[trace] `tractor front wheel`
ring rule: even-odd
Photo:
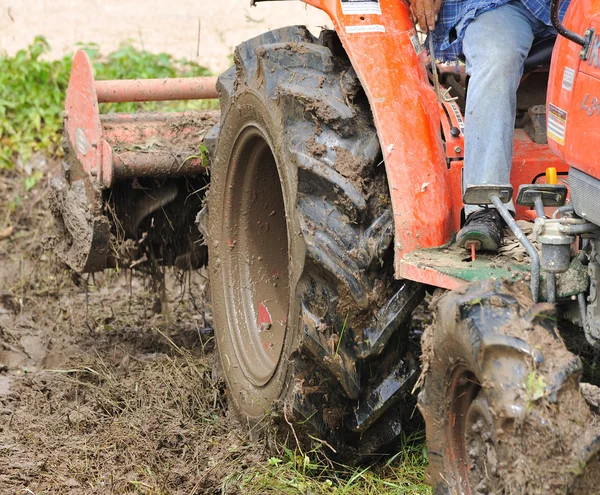
[[[430,481],[437,495],[463,494],[470,495],[523,493],[532,494],[596,494],[600,428],[579,390],[581,360],[567,350],[557,332],[552,306],[546,304],[534,305],[524,284],[485,281],[461,291],[447,293],[439,300],[435,323],[423,335],[423,381],[418,403],[426,423]]]

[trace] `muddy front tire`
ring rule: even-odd
[[[408,352],[408,332],[404,322],[424,295],[421,288],[415,284],[393,280],[392,248],[393,221],[379,144],[366,98],[346,57],[335,53],[335,37],[325,34],[317,41],[305,28],[295,27],[270,32],[237,47],[234,67],[221,76],[218,83],[222,114],[209,195],[209,266],[216,341],[231,403],[245,422],[266,425],[271,417],[286,428],[291,423],[298,438],[319,438],[336,450],[345,445],[364,451],[373,451],[401,434],[401,410],[390,407],[408,395],[418,373],[416,360]],[[376,400],[382,393],[376,387],[385,386],[386,400]]]
[[[423,382],[419,400],[419,407],[425,419],[429,462],[429,476],[436,495],[473,494],[555,494],[576,493],[581,495],[596,493],[591,471],[597,469],[600,444],[600,430],[579,390],[581,361],[567,350],[557,333],[551,305],[533,305],[524,285],[487,281],[443,296],[437,306],[436,322],[423,335]]]

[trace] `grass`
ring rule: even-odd
[[[59,60],[51,61],[44,57],[51,47],[43,37],[36,37],[28,48],[17,52],[14,56],[0,54],[0,137],[0,168],[12,168],[17,160],[27,162],[35,152],[40,151],[53,155],[60,152],[63,104],[72,64],[72,55],[65,56]],[[80,45],[91,57],[96,79],[153,78],[205,76],[210,74],[208,70],[191,61],[176,59],[165,53],[154,54],[127,44],[105,57],[101,57],[97,44]],[[141,103],[106,104],[101,107],[103,112],[116,111],[133,112],[140,109],[149,110],[159,109],[180,111],[206,107],[207,102]]]
[[[272,457],[245,474],[235,473],[225,478],[222,484],[222,493],[228,493],[228,487],[233,486],[244,493],[259,494],[296,494],[301,493],[343,495],[368,495],[431,494],[431,488],[424,483],[424,474],[426,463],[426,458],[422,437],[408,439],[403,450],[383,464],[374,466],[361,466],[353,468],[333,463],[325,457],[319,458],[320,452],[300,456],[286,448],[282,457]]]

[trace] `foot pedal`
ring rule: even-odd
[[[504,203],[509,202],[512,197],[513,189],[511,185],[470,185],[466,187],[463,198],[464,204],[479,205],[486,205],[493,204],[515,236],[525,248],[532,261],[531,278],[531,289],[533,300],[537,303],[539,295],[540,258],[537,250],[529,240],[515,221]]]
[[[467,205],[489,205],[493,204],[492,196],[498,197],[502,203],[507,203],[512,199],[513,189],[510,184],[487,184],[485,185],[468,185],[465,189],[463,197],[463,203]]]
[[[541,199],[544,207],[559,207],[565,204],[567,197],[567,186],[560,184],[524,184],[519,187],[516,203],[522,206],[535,207],[537,198]]]

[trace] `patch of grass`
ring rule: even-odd
[[[72,54],[55,61],[49,61],[44,58],[50,47],[45,38],[37,36],[30,46],[12,56],[0,54],[0,142],[0,168],[12,168],[18,156],[25,162],[37,151],[44,151],[50,154],[58,154],[61,136],[63,104],[72,64]],[[80,45],[91,57],[96,79],[155,78],[204,76],[209,74],[208,70],[189,60],[177,59],[165,53],[154,54],[127,44],[105,57],[101,57],[97,44]],[[133,112],[139,110],[170,110],[181,111],[215,106],[213,102],[201,102],[107,104],[102,106],[102,112],[116,111]]]
[[[367,465],[351,468],[347,466],[332,463],[318,451],[307,453],[300,455],[284,448],[282,457],[272,457],[244,473],[235,472],[224,479],[221,488],[221,493],[229,493],[237,490],[249,494],[293,494],[364,495],[431,494],[432,490],[424,481],[425,468],[427,463],[423,437],[419,436],[407,440],[403,449],[397,454],[384,463],[371,466]]]

